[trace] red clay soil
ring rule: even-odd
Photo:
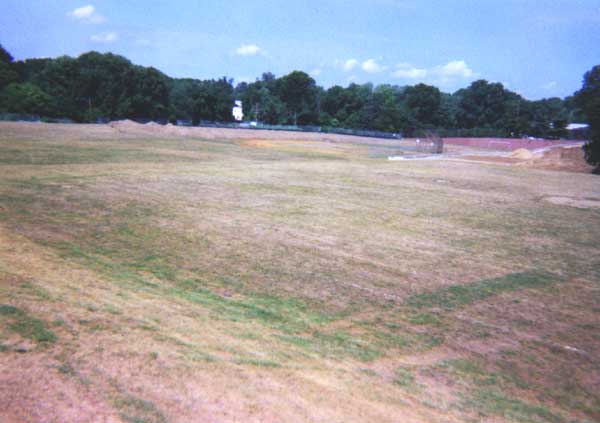
[[[558,170],[583,173],[592,173],[594,167],[588,164],[585,159],[585,154],[582,148],[570,147],[572,148],[562,147],[554,148],[544,152],[542,157],[526,161],[524,165],[535,168],[553,170]]]
[[[494,163],[521,166],[538,169],[563,171],[581,173],[592,173],[595,168],[586,162],[584,150],[575,146],[551,148],[545,151],[535,151],[527,155],[518,151],[509,156],[501,155],[491,155],[487,156],[479,155],[468,155],[459,157],[462,160],[469,160],[481,162]]]

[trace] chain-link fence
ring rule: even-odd
[[[418,157],[419,156],[439,154],[443,153],[444,149],[444,144],[442,139],[437,137],[431,137],[427,138],[405,139],[392,143],[389,143],[373,145],[369,145],[368,151],[371,158],[387,158],[399,156],[407,157],[410,156]]]
[[[319,126],[283,125],[276,125],[254,122],[230,123],[219,122],[201,121],[196,125],[192,125],[192,121],[186,120],[178,120],[177,124],[181,126],[194,126],[218,128],[243,129],[269,130],[278,131],[310,132],[335,134],[388,139],[402,139],[402,133],[397,133],[369,130],[358,130],[354,129],[338,128]]]

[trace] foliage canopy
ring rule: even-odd
[[[532,102],[506,89],[502,84],[479,80],[453,94],[443,93],[436,87],[424,84],[409,86],[358,84],[353,83],[345,87],[335,86],[325,89],[317,85],[314,79],[303,71],[294,71],[279,78],[268,72],[254,82],[241,82],[234,87],[234,80],[225,78],[207,80],[171,78],[154,68],[138,66],[121,56],[110,53],[87,52],[76,58],[64,56],[53,59],[29,59],[15,62],[10,54],[0,45],[0,112],[30,113],[54,117],[66,117],[78,122],[95,121],[99,118],[117,119],[130,118],[177,121],[182,120],[195,124],[201,121],[232,122],[231,110],[236,99],[243,101],[245,118],[271,124],[296,124],[400,132],[408,136],[434,130],[445,136],[510,136],[563,137],[566,124],[582,117],[580,106],[591,120],[595,116],[590,98],[599,98],[593,88],[598,71],[592,72],[576,101],[571,97],[564,99],[552,98]]]

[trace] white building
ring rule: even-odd
[[[235,105],[232,110],[232,114],[235,120],[238,121],[242,121],[244,116],[243,112],[242,101],[236,100]]]
[[[576,123],[572,123],[568,125],[567,125],[566,129],[570,131],[579,130],[584,130],[589,128],[589,126],[588,124]]]

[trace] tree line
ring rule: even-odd
[[[359,84],[324,88],[317,85],[314,79],[304,72],[296,71],[281,77],[266,72],[253,83],[241,82],[235,86],[232,79],[205,80],[172,78],[154,68],[135,65],[122,56],[109,53],[88,52],[75,58],[67,56],[17,61],[0,45],[0,111],[66,118],[79,122],[93,122],[102,117],[111,119],[138,118],[190,121],[196,123],[203,121],[229,122],[233,120],[231,109],[236,99],[243,100],[245,119],[280,125],[311,125],[396,132],[409,136],[432,130],[447,136],[529,136],[555,138],[566,136],[565,127],[570,122],[581,122],[587,120],[574,96],[530,101],[507,89],[502,84],[479,80],[452,94],[442,92],[436,87],[424,84],[410,86]]]
[[[278,79],[272,73],[266,73],[256,82],[238,84],[235,89],[235,95],[243,101],[244,111],[250,119],[272,124],[291,124],[314,125],[395,132],[401,132],[408,136],[433,130],[445,135],[486,136],[529,136],[556,138],[566,136],[565,128],[568,123],[585,120],[572,96],[565,99],[555,98],[530,101],[496,83],[479,80],[453,94],[441,92],[437,87],[421,84],[411,86],[352,84],[346,87],[334,86],[326,90],[316,85],[315,81],[304,72],[295,71]]]

